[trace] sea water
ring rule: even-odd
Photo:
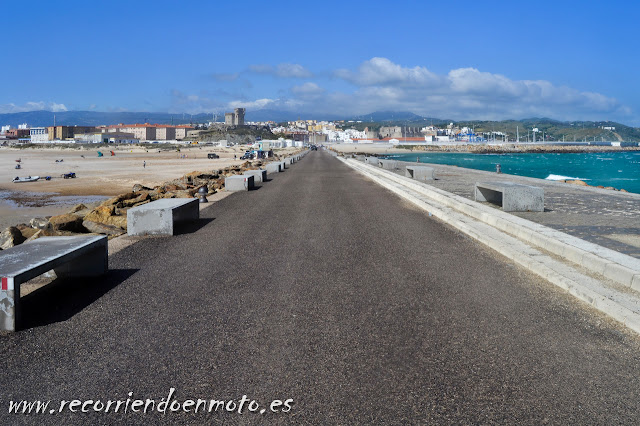
[[[450,165],[488,171],[495,171],[498,163],[504,173],[551,180],[579,179],[592,186],[609,186],[619,189],[624,189],[630,192],[640,193],[640,152],[628,152],[584,153],[534,153],[500,154],[446,153],[418,153],[390,155],[384,158],[392,158],[403,161],[420,162]]]

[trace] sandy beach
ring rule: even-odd
[[[0,231],[8,226],[27,221],[31,218],[60,214],[65,212],[72,206],[81,202],[88,204],[99,202],[104,197],[109,197],[130,191],[135,183],[139,183],[151,188],[194,171],[209,171],[244,163],[239,158],[245,150],[245,146],[223,148],[206,146],[198,147],[181,147],[179,152],[162,150],[162,146],[156,149],[147,149],[136,146],[122,146],[105,149],[86,147],[79,149],[58,148],[44,149],[21,149],[0,147]],[[50,181],[42,179],[36,182],[22,183],[11,182],[15,176],[52,176]],[[73,172],[78,176],[74,179],[64,179],[61,174]],[[208,160],[207,153],[217,153],[221,158]],[[21,160],[22,169],[15,169],[17,159]],[[295,149],[275,151],[285,153]],[[98,151],[103,152],[103,157],[98,157]]]

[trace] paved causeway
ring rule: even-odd
[[[539,279],[518,268],[359,175],[325,152],[313,152],[254,191],[233,194],[201,212],[201,221],[178,236],[145,238],[109,257],[111,270],[104,280],[48,286],[23,298],[26,330],[0,336],[0,424],[112,424],[133,423],[348,424],[485,423],[636,424],[640,415],[640,339]],[[61,413],[25,416],[8,414],[8,400],[50,400],[57,410],[60,400],[164,399],[172,387],[174,400],[254,398],[267,412],[218,413]],[[268,408],[272,400],[294,399],[289,413],[272,413]]]

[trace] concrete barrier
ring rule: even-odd
[[[182,221],[195,220],[199,219],[199,203],[197,199],[183,198],[169,198],[158,200],[132,208],[127,211],[127,231],[129,236],[150,235],[173,235],[175,224]]]
[[[379,158],[370,156],[365,158],[365,163],[375,166],[378,166],[379,164]]]
[[[432,167],[422,166],[417,166],[407,165],[405,168],[405,176],[421,181],[434,180],[434,170]]]
[[[355,159],[359,161],[365,161],[365,158],[367,158],[363,155],[355,155]]]
[[[44,237],[4,250],[0,252],[0,330],[15,331],[20,319],[20,285],[25,282],[53,269],[58,278],[98,276],[108,271],[108,240],[106,236],[63,236],[61,237]]]
[[[476,182],[474,191],[476,201],[497,203],[502,206],[503,210],[509,212],[513,211],[517,212],[528,211],[540,212],[544,211],[544,189],[540,187],[518,184],[510,182]]]
[[[259,182],[265,182],[267,179],[267,170],[248,170],[244,172],[244,175],[250,175],[254,177],[254,183]]]
[[[273,173],[279,173],[281,170],[281,163],[277,162],[273,162],[271,163],[267,163],[265,167],[268,174]]]
[[[248,191],[254,188],[254,176],[250,175],[237,175],[233,176],[225,177],[225,190],[231,192],[244,191]]]
[[[384,169],[389,170],[396,170],[398,167],[398,161],[396,160],[380,159],[379,162],[379,166]]]

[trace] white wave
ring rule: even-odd
[[[574,177],[570,177],[561,175],[550,174],[549,176],[544,179],[549,180],[557,181],[564,180],[580,180],[582,181],[589,180],[591,179],[586,179]]]

